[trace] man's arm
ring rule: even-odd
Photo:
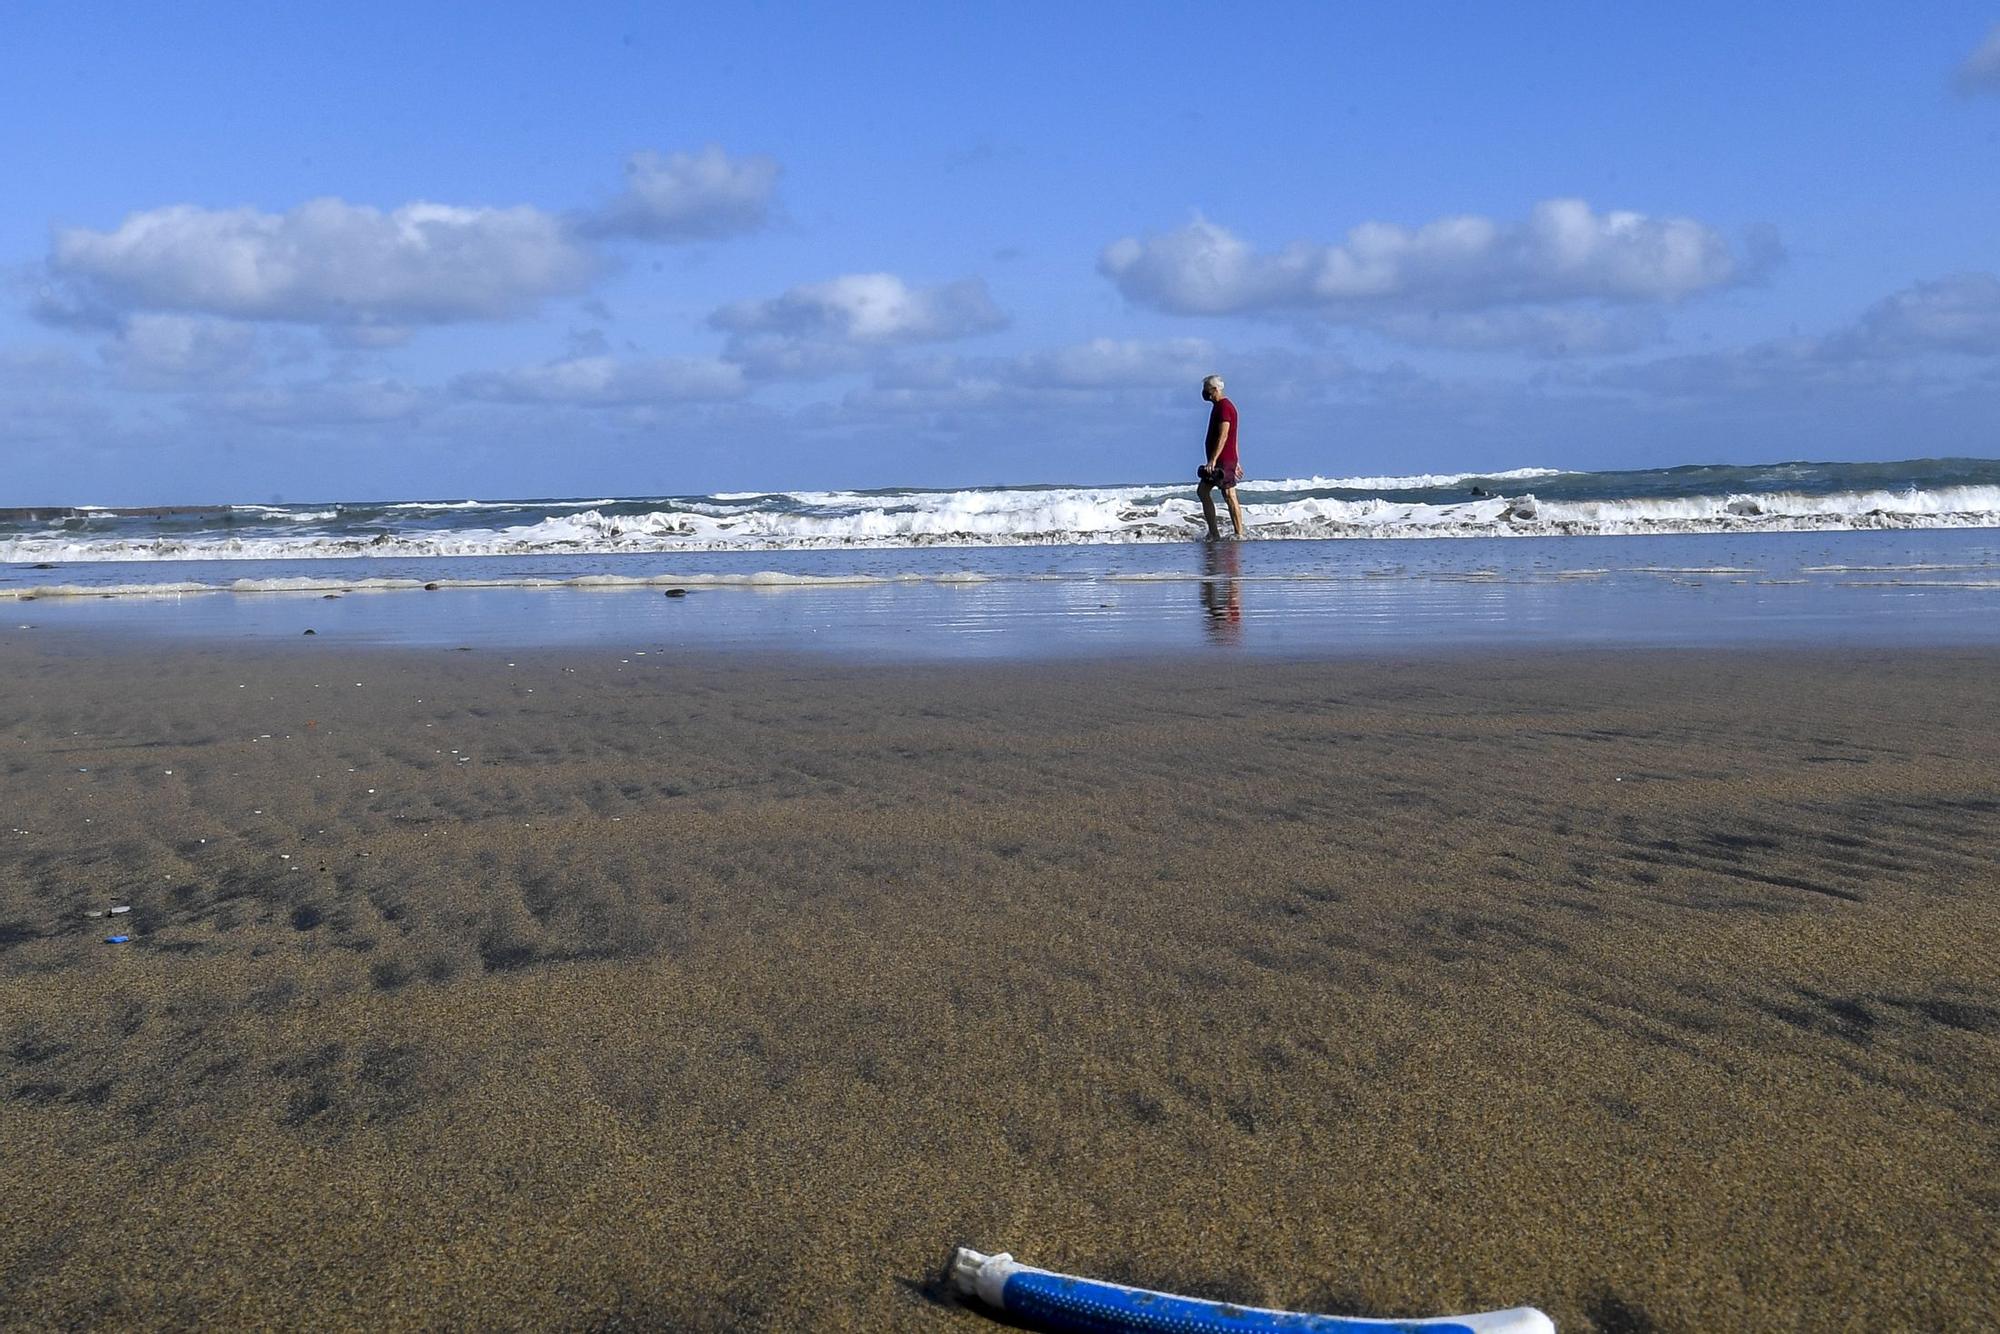
[[[1217,466],[1221,454],[1230,435],[1231,423],[1226,420],[1218,422],[1207,451],[1207,466],[1212,469]]]

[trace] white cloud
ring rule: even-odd
[[[835,420],[852,424],[872,417],[927,418],[943,422],[958,413],[978,411],[989,424],[1003,417],[1010,422],[1056,410],[1074,427],[1076,413],[1107,408],[1129,396],[1123,392],[1141,388],[1155,388],[1205,372],[1206,364],[1188,356],[1187,348],[1207,349],[1198,339],[1161,344],[1103,338],[1064,347],[1035,350],[1011,357],[902,356],[875,364],[869,383],[846,394],[832,411]],[[1063,394],[1060,409],[1051,408],[1051,393]],[[1204,365],[1204,371],[1189,372],[1188,365]]]
[[[868,386],[851,391],[842,401],[848,410],[867,409],[902,415],[1004,405],[1023,409],[1046,408],[1050,392],[1064,392],[1065,412],[1087,402],[1116,403],[1130,400],[1132,391],[1182,390],[1192,402],[1200,377],[1217,369],[1220,357],[1213,345],[1203,339],[1126,340],[1101,337],[1070,345],[1034,350],[1008,357],[962,357],[940,353],[907,354],[847,368],[871,370]]]
[[[924,386],[872,384],[852,390],[841,400],[833,414],[836,419],[849,422],[883,416],[908,417],[1022,406],[1020,395],[992,379],[969,375],[947,385]]]
[[[45,325],[87,333],[115,333],[123,321],[118,312],[79,288],[79,284],[59,279],[45,264],[28,305],[29,314]]]
[[[1406,336],[1421,334],[1432,314],[1587,302],[1644,304],[1671,302],[1744,279],[1750,270],[1716,230],[1689,218],[1655,218],[1631,211],[1595,212],[1581,199],[1553,199],[1537,204],[1523,222],[1504,222],[1472,215],[1443,218],[1413,229],[1377,221],[1356,226],[1337,244],[1298,243],[1265,253],[1216,224],[1199,219],[1172,233],[1116,241],[1100,257],[1100,269],[1130,302],[1182,314],[1221,315],[1301,311]],[[1496,331],[1462,323],[1446,327],[1446,342],[1475,345]],[[1539,341],[1546,331],[1524,324],[1518,332]]]
[[[988,296],[983,280],[974,278],[927,288],[914,288],[890,272],[844,275],[829,281],[795,287],[776,299],[735,303],[718,309],[710,318],[713,326],[738,334],[761,334],[868,344],[882,344],[950,339],[1000,328],[1007,321]]]
[[[1939,359],[1938,352],[1990,359],[1988,373],[2000,369],[2000,278],[1990,273],[1966,273],[1914,284],[1876,302],[1850,324],[1823,336],[1776,339],[1734,349],[1668,357],[1596,372],[1582,382],[1608,388],[1633,389],[1672,398],[1704,401],[1736,396],[1808,400],[1817,395],[1889,390],[1913,395],[1955,391],[1977,381],[1978,373]]]
[[[961,358],[943,355],[904,356],[875,365],[869,386],[849,394],[843,402],[851,410],[870,408],[901,414],[1001,407],[1026,412],[1048,412],[1052,393],[1060,393],[1062,413],[1091,412],[1125,418],[1157,411],[1160,405],[1180,401],[1203,411],[1196,396],[1202,376],[1220,372],[1235,385],[1249,386],[1262,401],[1312,399],[1336,385],[1352,390],[1358,374],[1343,358],[1284,349],[1229,350],[1202,339],[1130,340],[1102,337],[1071,345],[1033,350],[1009,357]]]
[[[595,354],[530,367],[461,376],[453,386],[464,397],[515,403],[554,403],[591,406],[636,405],[726,399],[742,395],[746,384],[742,367],[715,359],[662,358],[626,361]]]
[[[1826,343],[1814,338],[1786,338],[1726,350],[1676,355],[1588,372],[1573,382],[1577,387],[1631,390],[1667,399],[1701,402],[1762,396],[1790,397],[1839,389],[1855,380],[1858,367],[1826,355]]]
[[[868,369],[873,351],[860,345],[769,336],[739,336],[730,339],[724,355],[748,375],[759,380],[809,380]]]
[[[1156,341],[1097,338],[1079,344],[1027,353],[1013,360],[1007,377],[1019,383],[1059,388],[1094,389],[1172,386],[1195,380],[1212,371],[1216,353],[1206,340],[1192,338]]]
[[[875,388],[926,389],[948,388],[960,382],[969,373],[965,359],[942,352],[902,356],[875,366],[872,378]]]
[[[2000,355],[2000,276],[1973,271],[1915,284],[1881,300],[1863,314],[1848,341],[1858,350],[1885,352],[1933,350],[1979,355]]]
[[[626,162],[627,189],[614,202],[585,219],[584,228],[593,234],[667,241],[717,238],[755,230],[767,221],[780,168],[773,159],[755,156],[732,159],[720,148],[712,145],[698,153],[676,153],[665,156],[653,151],[636,152]]]
[[[491,208],[412,203],[387,212],[326,197],[277,215],[248,208],[213,210],[180,204],[131,215],[113,232],[65,228],[54,239],[49,267],[79,291],[65,297],[76,304],[361,328],[503,319],[527,313],[546,298],[581,290],[597,272],[599,261],[573,238],[559,218],[530,207]]]
[[[890,272],[845,275],[826,282],[797,286],[776,298],[730,304],[711,313],[709,324],[732,335],[726,356],[761,378],[808,378],[860,368],[873,350],[900,345],[951,340],[996,330],[1008,323],[980,279],[973,278],[931,287],[912,287]]]
[[[128,385],[141,388],[180,388],[192,382],[243,379],[263,365],[253,327],[241,323],[194,316],[142,312],[126,317],[116,336],[105,344],[104,356]]]
[[[293,427],[336,426],[390,422],[414,417],[432,405],[432,392],[385,379],[330,379],[256,387],[203,396],[192,405],[198,415],[213,415],[270,426]]]
[[[1234,394],[1251,394],[1260,405],[1301,404],[1322,399],[1332,390],[1351,397],[1361,386],[1356,368],[1337,357],[1275,348],[1230,350],[1199,339],[1137,340],[1098,338],[1071,345],[1033,350],[1009,357],[903,356],[876,366],[869,382],[823,408],[824,425],[853,429],[884,418],[941,432],[948,439],[1018,440],[1024,430],[1039,439],[1056,413],[1066,431],[1086,440],[1144,436],[1158,428],[1197,435],[1208,408],[1198,397],[1200,378],[1210,372],[1225,375]]]
[[[1664,324],[1657,311],[1625,307],[1613,309],[1591,306],[1516,307],[1470,311],[1431,310],[1382,312],[1369,320],[1369,327],[1391,339],[1410,344],[1475,351],[1520,351],[1542,356],[1588,355],[1628,351],[1659,340]]]
[[[2000,24],[1996,24],[1979,47],[1961,64],[1956,73],[1956,83],[1960,90],[1967,93],[1983,92],[2000,94]]]
[[[527,206],[493,207],[414,202],[389,210],[322,197],[282,213],[178,204],[131,214],[114,230],[66,227],[54,235],[33,310],[46,324],[115,331],[128,313],[138,311],[318,325],[338,347],[384,347],[403,342],[415,326],[510,319],[532,313],[548,299],[583,292],[606,265],[592,238],[622,236],[665,241],[727,236],[762,226],[769,212],[779,168],[767,157],[731,158],[716,146],[694,153],[637,152],[626,162],[627,190],[603,210],[562,215]]]

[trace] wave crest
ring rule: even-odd
[[[868,548],[1146,543],[1187,540],[1205,529],[1199,505],[1184,486],[1105,486],[881,492],[763,493],[751,501],[722,496],[670,500],[524,503],[459,502],[425,506],[426,520],[399,518],[400,505],[375,506],[366,526],[338,526],[323,509],[264,507],[270,521],[252,529],[122,521],[102,529],[59,524],[0,538],[0,560],[15,564],[650,554]],[[1694,494],[1577,495],[1573,475],[1540,468],[1507,473],[1246,482],[1241,493],[1247,520],[1258,537],[1303,539],[1614,535],[1891,528],[2000,527],[2000,484],[1827,490],[1749,490]],[[1489,495],[1485,483],[1547,481],[1547,499],[1524,487]]]

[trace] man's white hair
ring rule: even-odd
[[[1218,394],[1222,393],[1224,386],[1223,378],[1219,375],[1212,374],[1205,377],[1202,382],[1202,387],[1205,391],[1211,389]]]

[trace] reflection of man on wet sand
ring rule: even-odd
[[[1202,381],[1202,397],[1213,404],[1207,434],[1204,465],[1197,470],[1198,492],[1211,540],[1219,539],[1220,533],[1213,495],[1215,488],[1222,490],[1230,512],[1235,538],[1243,539],[1245,528],[1235,489],[1241,474],[1239,463],[1239,431],[1236,407],[1223,394],[1224,385],[1221,376],[1211,375]]]
[[[1200,585],[1200,600],[1206,616],[1206,629],[1211,641],[1219,645],[1235,645],[1242,641],[1242,611],[1240,591],[1240,552],[1234,544],[1215,543],[1204,550],[1204,576]]]

